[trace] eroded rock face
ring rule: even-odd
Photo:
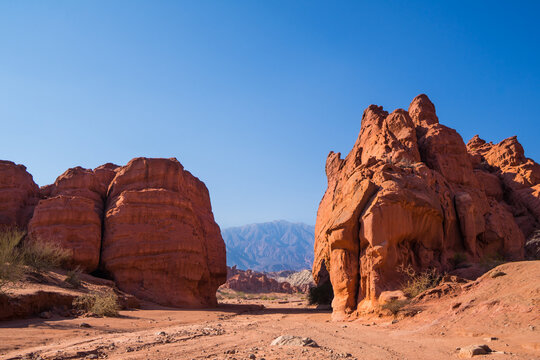
[[[25,227],[30,219],[34,208],[39,200],[39,189],[33,180],[32,176],[26,171],[26,167],[22,165],[18,165],[10,161],[6,161],[0,160],[0,225]]]
[[[142,298],[166,305],[196,307],[216,305],[215,291],[226,279],[225,246],[218,227],[213,218],[208,191],[203,183],[184,169],[176,159],[159,159],[135,158],[118,171],[110,186],[106,206],[101,258],[102,265],[114,278],[120,289]]]
[[[165,305],[188,307],[212,306],[216,304],[215,289],[226,281],[225,245],[218,226],[213,219],[208,191],[204,184],[184,169],[176,159],[158,159],[136,158],[123,167],[108,163],[92,170],[79,167],[69,169],[56,179],[55,183],[39,189],[24,166],[0,160],[0,225],[26,227],[31,241],[54,242],[71,251],[73,256],[73,266],[80,266],[86,273],[98,270],[108,272],[120,288],[141,298]]]
[[[56,242],[73,253],[73,265],[77,265],[87,272],[91,272],[97,269],[99,264],[102,234],[102,218],[109,185],[116,173],[118,166],[111,164],[105,164],[93,170],[77,167],[69,169],[57,178],[54,184],[45,187],[41,189],[43,199],[39,201],[28,227],[29,236],[35,241]]]
[[[315,258],[312,275],[317,283],[328,272],[334,292],[333,308],[335,319],[353,316],[378,304],[382,292],[399,290],[404,279],[403,268],[410,266],[417,271],[433,268],[450,272],[455,264],[453,258],[465,256],[469,262],[479,262],[488,257],[503,257],[514,260],[523,258],[525,237],[531,226],[534,230],[538,225],[539,213],[537,185],[537,163],[524,157],[522,148],[517,141],[505,141],[497,145],[487,144],[477,137],[467,147],[457,132],[439,123],[434,106],[426,95],[420,95],[412,101],[408,111],[399,109],[389,114],[380,107],[371,104],[364,113],[359,137],[350,153],[342,160],[339,153],[329,153],[326,165],[328,187],[318,209],[315,233]]]

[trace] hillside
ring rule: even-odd
[[[272,222],[246,225],[239,227],[233,227],[222,230],[222,236],[225,241],[227,250],[227,266],[236,266],[241,269],[251,269],[259,271],[301,270],[312,267],[313,260],[314,226],[280,220]]]

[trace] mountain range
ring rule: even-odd
[[[314,226],[301,223],[293,223],[282,220],[261,223],[223,229],[222,234],[227,250],[227,266],[236,266],[240,269],[250,269],[267,272],[274,271],[311,269],[313,261],[314,231]]]

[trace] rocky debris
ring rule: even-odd
[[[276,280],[279,282],[286,282],[303,290],[301,292],[307,292],[311,287],[315,286],[312,274],[310,270],[305,269],[300,271],[284,271],[267,273],[267,276]]]
[[[26,171],[26,167],[22,165],[18,165],[10,161],[6,161],[0,160],[0,225],[25,227],[30,219],[34,208],[39,200],[39,189],[33,180],[32,176]]]
[[[464,258],[464,262],[474,265],[499,254],[508,260],[523,260],[525,239],[539,224],[540,208],[539,193],[535,190],[540,182],[540,171],[537,163],[524,157],[523,149],[514,137],[495,145],[486,143],[477,137],[473,138],[467,146],[457,132],[439,123],[434,106],[426,95],[420,95],[412,101],[408,111],[398,109],[390,114],[378,106],[371,105],[364,112],[359,136],[350,153],[342,160],[340,153],[329,152],[326,164],[328,186],[318,210],[315,233],[315,258],[312,273],[318,285],[329,279],[334,293],[333,308],[335,320],[376,308],[381,292],[399,290],[408,275],[399,269],[411,267],[417,274],[431,268],[442,273],[454,270],[457,266],[455,259]]]
[[[101,258],[104,269],[112,275],[119,288],[140,298],[165,305],[187,307],[202,307],[217,305],[216,290],[226,280],[225,247],[218,225],[214,221],[207,188],[201,181],[192,175],[175,159],[159,159],[137,158],[118,170],[109,188],[105,213]]]
[[[493,351],[486,345],[471,345],[459,349],[458,357],[463,358],[472,358],[473,356],[490,354]]]
[[[290,335],[281,335],[272,341],[270,345],[273,346],[289,346],[312,347],[318,347],[318,345],[315,341],[308,337],[302,337]]]
[[[56,179],[55,183],[39,189],[24,166],[0,160],[0,225],[16,225],[24,228],[30,219],[28,226],[28,237],[34,241],[58,243],[72,253],[73,266],[78,266],[88,273],[97,270],[113,276],[118,287],[141,298],[172,306],[201,307],[217,305],[215,290],[226,280],[225,247],[219,228],[213,218],[208,190],[202,182],[191,174],[175,159],[135,158],[123,167],[108,163],[92,170],[79,167],[69,169]]]
[[[278,293],[286,293],[290,294],[294,293],[305,292],[304,287],[293,286],[287,282],[281,282],[269,277],[263,273],[256,272],[252,270],[241,270],[233,266],[232,268],[228,268],[226,284],[222,285],[222,288],[251,293],[269,293],[273,292]]]

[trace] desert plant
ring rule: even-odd
[[[409,300],[403,300],[393,299],[388,302],[382,305],[382,309],[390,311],[394,316],[398,314],[401,309],[406,306],[409,302]]]
[[[309,288],[308,298],[309,304],[315,304],[326,305],[331,304],[334,296],[332,286],[329,280],[315,287]]]
[[[21,257],[23,264],[28,266],[39,272],[47,271],[67,264],[70,260],[72,256],[71,251],[63,248],[57,243],[32,240],[26,240],[20,247]]]
[[[25,232],[16,228],[3,228],[0,232],[0,290],[4,288],[7,284],[20,280],[24,274],[24,268],[21,264],[21,259],[20,252],[18,248],[19,244],[25,236]]]
[[[80,287],[81,283],[81,277],[82,271],[79,266],[75,268],[70,270],[69,270],[66,277],[65,282],[75,288],[76,288]]]
[[[439,273],[436,269],[431,269],[425,270],[421,272],[418,272],[410,265],[406,266],[399,266],[398,271],[403,273],[408,277],[407,281],[402,285],[402,290],[407,297],[413,298],[425,291],[438,285],[441,279],[441,275]]]
[[[74,299],[73,304],[74,307],[80,310],[93,313],[98,316],[102,316],[113,317],[118,316],[120,308],[117,295],[112,291],[107,291],[109,292],[92,293],[80,296]]]

